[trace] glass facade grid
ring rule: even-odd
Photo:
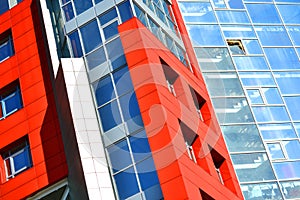
[[[206,82],[217,115],[239,179],[245,199],[292,199],[299,198],[299,173],[300,169],[299,162],[299,153],[292,153],[296,150],[300,152],[298,128],[299,131],[298,100],[300,95],[298,74],[300,49],[297,45],[300,34],[298,29],[299,23],[299,17],[295,17],[299,11],[299,1],[293,0],[253,0],[235,1],[236,7],[231,6],[226,2],[221,0],[195,1],[180,0],[179,3],[186,25],[201,27],[195,30],[188,29],[190,37],[194,41],[193,46]],[[214,42],[219,40],[220,44],[199,42],[199,34],[204,42],[211,41],[210,35],[201,35],[201,28],[212,25],[217,28],[214,31],[221,27],[219,35],[215,35]],[[186,10],[193,10],[192,5],[202,5],[206,8],[206,18],[188,14]],[[267,177],[250,177],[246,174],[254,170],[262,176],[270,175]],[[265,172],[259,172],[259,162],[263,163]],[[250,121],[246,121],[245,115],[249,117]],[[232,81],[228,84],[229,76]],[[215,87],[219,84],[223,87]]]

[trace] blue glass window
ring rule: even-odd
[[[272,4],[246,4],[246,6],[253,23],[268,24],[281,23],[281,21],[274,5]]]
[[[250,22],[247,16],[247,13],[243,11],[225,11],[221,10],[223,11],[216,11],[216,13],[220,22],[221,23],[225,23],[236,24],[241,23],[245,24],[246,23],[250,23]]]
[[[138,183],[137,185],[136,175],[134,171],[133,167],[131,167],[127,169],[115,175],[114,174],[114,178],[116,183],[117,189],[119,196],[120,200],[124,200],[133,195],[139,192]]]
[[[292,44],[286,31],[284,27],[282,26],[256,26],[255,29],[262,44],[262,46],[291,46]]]
[[[241,184],[241,187],[245,200],[264,199],[283,199],[282,195],[278,186],[276,182],[266,182],[268,183],[263,183],[245,184]],[[259,0],[260,2],[263,0]]]
[[[290,160],[291,159],[300,159],[299,148],[300,150],[300,144],[299,140],[293,140],[289,141],[283,141],[283,144],[286,150],[287,154]]]
[[[298,162],[289,162],[273,163],[274,168],[278,178],[281,179],[289,179],[294,178],[292,179],[299,178],[300,178],[300,161],[296,161]]]
[[[258,127],[261,133],[263,138],[266,140],[290,138],[295,138],[297,137],[295,132],[291,124],[289,123],[283,123],[279,124],[260,124]]]
[[[242,82],[244,86],[275,86],[275,83],[273,79],[272,74],[268,72],[240,72],[239,74]]]
[[[298,72],[274,72],[274,75],[279,86],[280,90],[282,94],[300,94],[300,89],[299,85],[300,81],[300,73]]]
[[[13,43],[12,39],[11,34],[10,32],[4,32],[0,37],[0,63],[7,59],[13,55],[14,55],[14,50]]]
[[[273,160],[280,159],[285,159],[285,157],[281,146],[280,143],[268,143],[267,145],[269,153],[270,153],[271,157]]]
[[[141,162],[136,165],[142,189],[143,190],[145,190],[155,185],[159,184],[159,182],[156,169],[152,157],[149,158]]]
[[[300,46],[300,27],[298,26],[286,26],[286,28],[288,31],[294,44],[295,45]]]
[[[5,87],[0,91],[0,119],[2,119],[10,115],[23,107],[22,103],[21,92],[18,85],[15,84],[17,83],[12,83],[12,84]]]
[[[264,48],[265,52],[271,67],[273,70],[292,69],[299,69],[300,67],[300,63],[296,53],[294,49],[292,48]]]
[[[270,106],[266,107],[252,107],[254,115],[255,116],[257,121],[260,122],[271,122],[290,121],[289,117],[285,108],[286,107],[280,106]]]
[[[250,100],[251,104],[262,104],[264,103],[259,89],[247,89],[247,94]]]
[[[133,155],[135,162],[138,162],[150,156],[151,154],[150,145],[149,147],[148,139],[144,130],[142,130],[142,131],[130,137],[129,138]]]
[[[104,50],[104,48],[102,47],[98,49],[91,53],[86,56],[87,65],[89,69],[90,70],[91,70],[96,67],[101,65],[102,63],[106,62],[106,58]]]
[[[283,19],[284,23],[289,24],[300,24],[300,17],[299,19],[300,11],[300,5],[277,5],[278,8],[281,15]],[[298,2],[299,4],[299,1]]]
[[[133,12],[129,1],[126,1],[118,5],[118,7],[120,14],[121,19],[123,23],[128,20],[132,18],[133,16]]]
[[[112,67],[114,70],[125,65],[126,65],[126,60],[124,54],[123,47],[122,49],[122,44],[120,38],[117,38],[107,44],[106,43],[106,47],[109,59],[111,63]]]
[[[74,18],[74,14],[73,7],[71,2],[69,2],[69,3],[63,6],[62,8],[64,12],[65,20],[68,21]]]
[[[300,107],[300,96],[293,96],[289,97],[284,97],[287,107],[290,113],[293,120],[300,120],[300,111],[299,113]]]
[[[233,59],[235,63],[238,70],[269,70],[269,68],[266,61],[264,57],[258,57],[250,56],[252,57],[242,56],[235,56],[237,57],[233,57]]]
[[[242,0],[229,0],[228,3],[228,7],[234,9],[244,9],[244,6]]]
[[[261,89],[263,93],[267,104],[283,104],[283,102],[279,93],[278,89],[276,88],[263,88]]]
[[[108,74],[108,76],[106,76],[100,80],[93,84],[93,86],[95,93],[97,104],[99,106],[100,106],[109,101],[115,98],[115,94],[111,78]]]
[[[82,37],[85,53],[87,53],[98,47],[102,44],[102,42],[98,25],[96,20],[94,20],[92,21],[80,28],[80,30]]]
[[[235,25],[223,25],[221,28],[226,38],[234,38],[232,39],[241,38],[256,38],[255,32],[251,26]],[[205,35],[206,37],[208,36],[206,35]]]
[[[5,12],[9,10],[9,7],[8,0],[3,0],[1,1],[0,2],[0,15]]]
[[[104,28],[103,29],[104,35],[106,40],[107,40],[118,34],[118,22],[116,21],[112,23]]]
[[[130,75],[130,72],[128,71],[128,67],[125,67],[113,73],[113,76],[115,83],[117,91],[117,92],[119,96],[125,94],[125,93],[133,90],[133,87]]]
[[[101,25],[104,25],[110,21],[116,18],[117,18],[117,13],[115,9],[113,9],[109,11],[103,15],[102,14],[99,18]]]
[[[288,181],[284,182],[280,182],[282,187],[282,191],[284,191],[284,195],[286,199],[299,199],[300,197],[300,181]],[[291,1],[293,0],[289,0]]]
[[[74,32],[68,35],[72,48],[74,58],[75,57],[81,57],[83,55],[82,50],[81,44],[80,42],[79,35],[77,31]]]
[[[224,0],[213,0],[213,3],[216,8],[226,8],[226,4],[225,4]]]
[[[131,92],[121,97],[120,100],[121,107],[125,122],[126,121],[127,121],[139,115],[140,115],[139,105],[138,104],[135,93],[133,92]]]
[[[260,45],[257,40],[242,40],[242,42],[243,44],[247,54],[263,54],[262,50],[260,46]]]
[[[78,15],[82,13],[87,10],[93,6],[92,1],[93,0],[74,0],[74,2],[77,14]]]
[[[127,142],[127,140],[122,140],[122,141],[115,143],[111,146],[107,148],[111,164],[112,167],[114,172],[115,172],[119,171],[132,164],[131,156],[130,155],[129,148]]]
[[[99,113],[101,120],[102,126],[104,131],[107,131],[113,128],[118,125],[122,122],[121,120],[120,113],[116,99],[115,101],[113,101],[100,108],[99,109]]]
[[[9,150],[3,153],[2,156],[5,166],[7,179],[13,178],[14,177],[21,172],[31,167],[32,165],[30,150],[29,145],[27,139],[22,139],[14,143],[9,146]]]
[[[192,42],[195,46],[220,46],[220,45],[224,46],[225,44],[222,38],[219,26],[215,25],[187,25],[187,28],[189,32]],[[210,36],[208,38],[207,35],[208,31],[210,34]]]
[[[216,18],[215,17],[211,6],[210,3],[202,2],[179,2],[179,5],[184,18],[185,22],[195,22],[199,23],[204,22],[216,22]]]

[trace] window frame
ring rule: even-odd
[[[0,57],[0,63],[4,62],[5,61],[14,55],[15,53],[14,47],[12,34],[11,30],[8,30],[0,34],[0,52],[2,48],[9,48],[10,52],[11,51],[9,55],[6,57],[1,59]]]

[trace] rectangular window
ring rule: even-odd
[[[13,54],[14,56],[14,50],[13,46],[12,35],[10,31],[7,31],[0,35],[0,63],[11,57]]]
[[[224,184],[223,178],[222,175],[222,169],[221,169],[223,164],[225,160],[216,150],[212,149],[211,150],[211,154],[215,168],[216,171],[219,179],[222,184]]]
[[[179,76],[167,63],[162,60],[161,61],[164,73],[166,80],[167,86],[171,94],[172,93],[176,98],[176,91],[178,88],[178,84],[176,82]]]
[[[185,124],[181,121],[179,121],[180,125],[181,131],[183,135],[186,147],[189,158],[196,163],[197,163],[197,161],[195,151],[197,149],[200,147],[198,142],[195,141],[198,139],[198,135],[193,131]]]
[[[2,149],[1,155],[4,162],[4,165],[6,173],[6,178],[8,179],[13,178],[18,174],[32,166],[31,156],[30,152],[29,143],[27,137],[19,140],[10,145],[3,150]]]
[[[200,119],[202,120],[200,121],[204,121],[204,116],[203,118],[205,103],[206,103],[205,99],[194,90],[194,89],[190,87],[190,90],[193,98],[194,104],[195,106]]]
[[[22,1],[23,0],[1,0],[0,3],[0,15],[7,11]]]
[[[0,120],[5,118],[11,114],[15,112],[23,107],[22,101],[20,88],[19,83],[20,82],[16,81],[12,83],[0,90]]]

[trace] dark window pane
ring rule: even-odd
[[[115,175],[114,176],[119,196],[120,199],[123,200],[139,192],[138,186],[135,173],[132,167],[128,169]]]
[[[132,8],[129,2],[130,1],[127,1],[123,3],[118,5],[119,10],[122,22],[124,23],[126,21],[132,18],[133,16]]]
[[[118,108],[117,102],[115,101],[112,102],[107,104],[99,109],[100,119],[101,117],[102,126],[104,131],[107,131],[120,124],[121,122],[120,112]]]
[[[30,167],[30,157],[28,147],[25,147],[24,151],[21,153],[20,153],[13,157],[14,166],[15,168],[15,172],[19,172],[18,171],[28,167]]]
[[[63,6],[64,15],[66,20],[67,21],[68,21],[74,18],[74,16],[73,7],[71,3],[66,4],[68,5]]]
[[[91,51],[96,48],[102,44],[102,42],[99,29],[96,20],[93,20],[93,21],[82,27],[80,29],[82,36],[85,52],[86,53],[90,52]]]
[[[136,165],[138,173],[139,178],[141,183],[142,190],[145,190],[155,185],[159,184],[159,182],[155,166],[152,157],[149,158]]]
[[[107,40],[118,34],[118,22],[116,21],[114,22],[108,26],[103,29],[104,35],[106,40]]]
[[[109,59],[111,62],[113,69],[116,69],[120,67],[125,65],[126,64],[126,60],[124,56],[123,47],[122,49],[122,44],[119,38],[116,39],[108,43],[106,46]]]
[[[124,118],[125,121],[130,120],[130,119],[136,117],[134,116],[140,115],[139,105],[138,105],[135,93],[131,92],[121,97],[120,100],[121,107]]]
[[[22,102],[20,94],[20,91],[18,90],[16,91],[4,99],[3,100],[4,105],[5,105],[6,114],[9,114],[21,108],[22,106]]]
[[[100,65],[106,61],[106,57],[105,55],[104,48],[102,47],[98,49],[90,54],[86,56],[87,63],[89,70],[90,70]]]
[[[111,77],[109,76],[105,76],[107,77],[103,78],[97,82],[93,84],[93,86],[95,93],[96,97],[97,105],[100,106],[105,103],[109,101],[114,98],[115,98],[115,94],[111,79]]]
[[[117,13],[115,9],[113,9],[103,15],[99,17],[101,25],[103,25],[115,18],[117,17]]]
[[[79,35],[77,31],[76,31],[72,33],[67,37],[69,37],[73,52],[73,56],[76,57],[81,57],[83,55],[82,50],[81,44],[79,39]]]
[[[131,79],[129,70],[128,72],[128,67],[125,67],[120,70],[116,71],[117,72],[113,73],[113,77],[115,82],[117,91],[119,96],[123,94],[132,90],[133,90],[132,80]]]
[[[151,152],[149,144],[148,139],[144,130],[134,135],[129,138],[133,155],[135,162],[138,162],[143,159],[150,156],[151,154]]]
[[[0,62],[10,57],[14,54],[13,45],[12,39],[10,35],[8,35],[5,39],[1,41],[0,39]]]
[[[80,14],[88,9],[93,6],[92,3],[92,1],[90,0],[74,0],[74,2],[77,14],[79,15]]]
[[[1,0],[0,3],[0,14],[1,14],[7,11],[8,10],[9,10],[8,0]]]

